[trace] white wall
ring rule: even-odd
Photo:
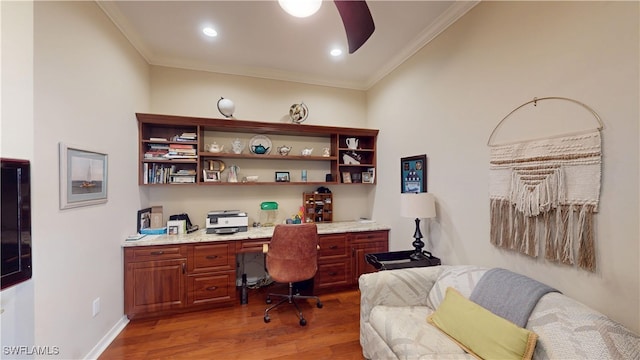
[[[365,92],[359,91],[263,79],[153,66],[151,73],[151,112],[155,113],[216,118],[224,117],[218,112],[216,105],[220,97],[232,99],[236,106],[235,121],[249,120],[269,122],[290,122],[288,112],[291,105],[302,101],[309,107],[309,117],[303,124],[354,127],[366,127],[366,111]],[[150,205],[162,205],[166,221],[169,215],[186,212],[194,223],[204,228],[207,211],[211,210],[236,209],[249,212],[250,222],[260,221],[260,203],[264,201],[278,201],[281,219],[294,215],[302,204],[302,192],[315,190],[319,185],[288,185],[280,186],[235,187],[231,186],[163,187],[145,188],[142,192],[149,193]],[[334,195],[334,221],[349,220],[371,216],[370,198],[374,188],[367,186],[332,185],[328,186]],[[301,166],[288,161],[274,164],[274,170],[285,171],[291,170],[291,177],[299,176],[299,167],[287,168],[287,166]],[[240,174],[245,175],[255,175],[249,167],[240,166]],[[262,172],[261,178],[274,176],[274,172]],[[225,161],[227,169],[233,161]],[[299,146],[292,151],[297,152],[301,150]],[[286,145],[274,142],[273,146]],[[314,147],[314,154],[321,150]]]
[[[639,10],[637,2],[482,2],[451,27],[368,92],[368,125],[380,129],[378,167],[378,181],[373,218],[391,219],[391,248],[397,250],[410,248],[413,220],[398,217],[399,199],[399,157],[421,154],[428,155],[428,190],[436,195],[438,216],[431,222],[428,247],[447,264],[476,264],[509,268],[549,284],[621,322],[636,332],[640,331],[640,288],[638,211],[639,105]],[[596,218],[597,271],[593,273],[495,248],[489,242],[488,170],[489,150],[486,144],[490,134],[499,121],[513,109],[526,101],[545,96],[562,96],[576,99],[591,106],[603,119],[603,169],[600,211]],[[555,123],[537,124],[553,133],[562,130],[564,120]],[[582,121],[596,123],[586,110]],[[521,126],[525,124],[517,116],[510,120]]]
[[[41,346],[60,346],[59,358],[76,359],[98,353],[101,340],[113,329],[123,325],[123,271],[121,242],[126,235],[135,231],[135,215],[142,202],[137,184],[137,126],[134,112],[149,110],[149,67],[94,2],[34,2],[34,15],[34,120],[33,219],[35,310],[35,344]],[[58,142],[108,154],[108,203],[65,210],[59,210],[58,187]],[[95,298],[101,298],[101,311],[96,317],[92,317],[92,304]]]
[[[1,1],[0,5],[1,51],[1,82],[0,155],[6,157],[33,160],[33,135],[34,129],[33,106],[33,3],[29,1],[17,2]],[[8,346],[34,346],[34,280],[32,279],[0,292],[0,306],[2,310],[0,317],[0,343],[3,353]],[[15,358],[32,358],[27,354],[14,354]]]

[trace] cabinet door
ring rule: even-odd
[[[153,312],[177,309],[184,307],[186,302],[185,280],[186,266],[186,259],[179,259],[175,260],[151,261],[128,263],[126,267],[125,284],[125,313],[130,316],[139,313]]]
[[[353,236],[352,244],[353,252],[353,284],[357,284],[360,275],[377,271],[375,267],[370,264],[366,261],[365,255],[371,253],[379,253],[388,251],[388,232],[384,231],[376,231],[374,232],[370,232],[358,233]]]

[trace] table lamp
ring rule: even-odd
[[[401,216],[405,217],[414,218],[416,227],[413,237],[415,239],[412,244],[415,248],[415,252],[409,256],[413,260],[421,260],[425,258],[422,250],[425,244],[422,240],[422,234],[420,230],[420,218],[433,218],[436,216],[435,199],[433,195],[429,193],[403,193],[401,196]]]

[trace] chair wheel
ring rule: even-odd
[[[323,306],[323,305],[319,300],[316,305],[318,309],[319,308],[322,308]]]
[[[308,323],[307,322],[304,318],[301,318],[299,324],[300,322],[300,326],[304,326]]]
[[[266,300],[266,304],[271,304],[272,302],[272,301],[270,297],[267,297]]]
[[[267,315],[264,316],[264,321],[265,323],[269,323],[270,321],[270,317]]]

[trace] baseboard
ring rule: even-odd
[[[125,314],[103,337],[85,357],[84,359],[89,360],[94,360],[98,358],[102,353],[120,333],[126,326],[129,322],[129,320]]]

